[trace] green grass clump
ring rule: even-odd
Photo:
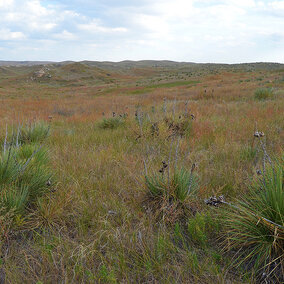
[[[273,98],[274,94],[274,92],[272,88],[260,88],[256,90],[255,91],[254,96],[256,100],[264,100],[268,99]]]
[[[284,164],[283,161],[274,166],[267,169],[263,177],[259,180],[251,187],[248,195],[243,200],[238,202],[236,207],[231,207],[225,208],[225,226],[227,230],[228,249],[240,249],[244,252],[237,259],[237,264],[246,263],[252,263],[257,271],[260,269],[265,269],[267,274],[274,274],[279,276],[283,275],[284,269],[284,198],[283,175]]]
[[[116,117],[112,117],[110,118],[105,118],[100,122],[98,123],[98,127],[101,129],[115,129],[125,124],[125,120],[122,118]]]
[[[208,245],[208,241],[210,237],[210,235],[219,231],[219,222],[218,222],[212,218],[212,216],[208,213],[203,213],[205,212],[201,213],[197,213],[194,217],[189,219],[187,225],[187,231],[189,235],[191,240],[195,243],[201,245],[199,246],[205,247]]]

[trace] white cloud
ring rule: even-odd
[[[100,24],[98,20],[93,20],[87,23],[77,25],[79,29],[87,31],[93,33],[108,33],[123,32],[127,32],[127,29],[122,27],[113,27],[115,28],[103,26],[104,25]]]
[[[0,7],[1,9],[5,8],[3,9],[11,7],[14,3],[14,1],[12,0],[0,0]]]
[[[277,10],[281,10],[284,11],[284,1],[275,1],[271,3],[269,3],[269,5],[270,7]]]
[[[8,40],[6,41],[15,40],[21,40],[26,38],[26,36],[21,32],[13,32],[8,29],[0,29],[0,41],[3,40]]]
[[[66,30],[64,30],[60,33],[58,33],[54,35],[54,38],[61,40],[67,40],[65,41],[75,40],[77,39],[76,35],[75,35],[71,33]]]

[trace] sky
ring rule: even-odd
[[[205,63],[280,62],[284,64],[284,0],[279,1],[273,0],[262,1],[254,0],[199,0],[103,0],[0,0],[0,60],[43,60],[58,61],[73,60],[77,61],[86,60],[111,61],[134,60],[168,60]]]

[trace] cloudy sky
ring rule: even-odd
[[[118,61],[123,60],[162,59],[197,62],[220,62],[229,63],[267,61],[284,63],[284,1],[271,0],[215,0],[109,0],[0,0],[0,60],[51,60],[55,61],[72,60],[105,60]]]

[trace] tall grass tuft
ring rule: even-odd
[[[283,281],[284,269],[284,189],[283,185],[284,163],[283,159],[273,167],[267,168],[262,177],[252,185],[246,198],[238,202],[237,206],[225,208],[225,226],[227,230],[227,249],[239,249],[243,252],[237,259],[236,264],[249,263],[258,271],[265,271],[263,275],[274,276],[277,281]]]

